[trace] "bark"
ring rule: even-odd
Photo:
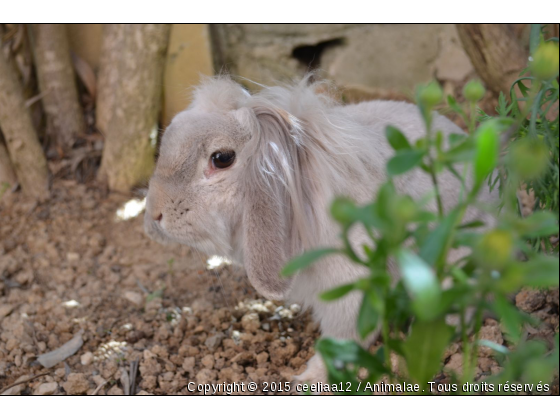
[[[49,198],[49,177],[47,163],[32,123],[30,113],[24,102],[22,90],[16,75],[4,56],[0,51],[0,126],[2,130],[13,167],[24,192],[40,200]]]
[[[44,96],[42,100],[47,118],[49,130],[63,150],[67,152],[72,148],[76,136],[84,132],[85,126],[83,113],[79,102],[75,76],[73,70],[65,24],[36,24],[34,28],[34,47],[37,73],[41,92]]]
[[[519,76],[520,71],[527,65],[527,54],[508,25],[502,24],[456,24],[458,33],[464,48],[477,72],[488,88],[497,93],[501,91],[508,95],[512,84]]]
[[[162,99],[163,73],[166,53],[170,31],[170,25],[159,24],[125,25],[122,42],[114,45],[119,50],[118,69],[118,76],[112,92],[113,98],[112,116],[108,125],[99,177],[107,181],[110,189],[127,193],[133,187],[147,180],[153,171],[155,146],[157,131],[157,121]]]
[[[14,186],[17,182],[17,178],[13,169],[11,161],[6,148],[2,140],[2,136],[0,136],[0,198],[1,198],[5,190],[10,188]]]
[[[96,114],[96,125],[99,131],[106,136],[114,107],[115,91],[119,77],[119,65],[121,58],[125,29],[127,25],[123,24],[105,24],[103,28],[103,35],[97,89]]]

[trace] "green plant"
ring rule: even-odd
[[[350,383],[352,392],[370,393],[382,379],[392,392],[438,392],[431,379],[441,370],[444,351],[451,342],[461,339],[463,371],[443,392],[490,392],[507,393],[520,391],[518,384],[531,384],[534,392],[543,392],[551,381],[551,373],[558,369],[558,334],[555,338],[555,351],[550,355],[545,344],[536,340],[526,341],[522,332],[523,324],[537,322],[510,303],[508,296],[522,287],[544,288],[559,285],[559,259],[537,246],[529,246],[558,233],[558,117],[550,122],[545,118],[553,103],[558,104],[558,84],[554,76],[544,80],[530,76],[515,82],[521,86],[528,77],[533,81],[532,87],[522,91],[525,96],[508,104],[501,94],[497,117],[481,116],[482,123],[477,127],[477,102],[485,93],[480,82],[472,82],[465,86],[466,107],[448,97],[449,106],[464,117],[469,128],[469,134],[451,136],[445,142],[441,133],[432,131],[432,110],[442,99],[441,89],[435,82],[417,90],[417,102],[426,125],[427,136],[413,145],[397,128],[388,127],[385,133],[396,154],[387,164],[388,181],[379,189],[374,202],[361,206],[346,198],[335,199],[330,212],[341,227],[344,247],[314,250],[295,258],[286,265],[282,274],[288,276],[330,254],[339,253],[368,268],[368,276],[324,293],[321,299],[334,300],[354,291],[362,292],[363,298],[357,321],[358,334],[363,338],[380,328],[383,345],[373,354],[352,340],[321,339],[316,346],[325,362],[331,384]],[[418,166],[432,177],[438,212],[427,211],[424,205],[398,193],[393,184],[394,178]],[[480,231],[484,224],[481,220],[464,223],[463,218],[468,206],[486,206],[478,198],[486,182],[501,188],[503,201],[496,228]],[[451,171],[462,183],[459,203],[449,211],[443,210],[436,175],[444,169]],[[484,388],[475,379],[479,345],[492,348],[503,368],[500,374],[485,379]],[[489,311],[501,320],[507,339],[515,350],[479,338],[484,311]],[[533,214],[526,218],[520,217],[515,196],[518,187],[523,184],[534,190],[539,202]],[[348,238],[349,229],[356,224],[363,225],[374,246],[363,245],[365,259],[358,256]],[[539,56],[555,65],[554,71],[541,62],[542,73],[558,75],[558,62],[547,52]],[[393,282],[387,271],[390,259],[397,262],[401,275],[400,282]],[[456,262],[449,262],[449,253],[460,248],[471,251]],[[451,314],[461,319],[457,331],[444,321]],[[392,369],[391,354],[397,355],[405,369]],[[515,147],[505,147],[511,137],[512,145],[523,144],[523,154]],[[537,159],[544,169],[530,172]],[[450,288],[442,288],[443,279],[451,279]],[[474,308],[474,316],[468,317],[468,308]],[[518,105],[522,100],[527,103],[523,109]],[[522,141],[527,138],[533,143],[525,145]]]

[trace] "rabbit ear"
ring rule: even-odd
[[[250,94],[240,85],[234,81],[227,75],[222,75],[211,77],[204,77],[202,83],[194,89],[192,101],[189,109],[207,112],[214,112],[218,110],[226,112],[238,109],[250,98]]]
[[[250,282],[263,296],[273,299],[282,299],[290,291],[291,279],[281,277],[279,273],[289,258],[302,251],[302,226],[306,225],[304,210],[305,189],[302,184],[302,159],[306,156],[299,143],[291,116],[283,111],[264,106],[259,106],[243,110],[244,120],[251,119],[253,136],[244,151],[247,161],[247,167],[243,174],[244,190],[246,194],[243,220],[244,238],[244,263]]]
[[[286,247],[287,239],[286,230],[287,230],[285,213],[278,204],[264,195],[262,191],[254,190],[249,192],[247,199],[243,218],[244,234],[244,264],[250,282],[260,294],[269,299],[282,300],[290,290],[291,279],[281,277],[279,273],[287,259],[287,251]]]

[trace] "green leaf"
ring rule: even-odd
[[[351,291],[355,289],[356,285],[354,282],[350,284],[346,284],[324,292],[320,296],[320,298],[325,301],[330,301],[338,299],[342,297]]]
[[[464,111],[461,106],[457,103],[456,99],[450,95],[448,95],[447,100],[449,105],[452,110],[456,112],[460,115],[465,119],[466,119],[466,115]]]
[[[480,186],[489,174],[493,171],[497,164],[499,153],[499,136],[496,126],[493,121],[489,121],[482,124],[478,129],[476,135],[476,150],[474,160],[474,165],[475,185]]]
[[[503,354],[509,354],[510,350],[506,347],[497,343],[484,339],[480,339],[482,340],[478,340],[478,345],[488,347],[497,352]]]
[[[446,162],[465,162],[473,159],[475,149],[475,145],[470,139],[466,139],[460,143],[458,143],[453,147],[446,152],[445,152],[443,157]]]
[[[391,126],[387,126],[385,132],[390,145],[397,151],[404,149],[412,149],[410,144],[403,133],[395,127]]]
[[[531,24],[530,36],[529,41],[530,50],[530,54],[533,55],[536,51],[540,43],[541,39],[541,25],[539,24]]]
[[[524,280],[523,281],[524,285],[532,287],[558,287],[559,283],[559,258],[551,256],[540,255],[526,262],[519,263],[519,267],[522,271]]]
[[[535,238],[543,236],[549,236],[558,234],[559,229],[557,216],[549,212],[543,211],[538,211],[524,219],[515,219],[515,228],[520,234],[527,238]]]
[[[483,227],[486,225],[485,222],[479,220],[476,220],[462,224],[461,225],[456,228],[460,230],[465,229],[474,229],[478,228]]]
[[[438,262],[442,255],[451,236],[452,230],[458,216],[458,210],[454,210],[448,214],[434,230],[432,230],[422,245],[420,251],[420,255],[430,266],[434,266]]]
[[[466,134],[452,133],[448,136],[449,143],[452,145],[455,145],[460,142],[461,142],[466,139],[467,135]]]
[[[514,306],[505,298],[501,295],[497,295],[493,304],[493,310],[499,317],[511,341],[517,343],[521,336],[521,328],[524,318]]]
[[[424,386],[440,371],[441,367],[443,354],[453,334],[453,328],[447,325],[444,320],[437,320],[432,322],[416,321],[412,326],[412,331],[408,339],[404,344],[404,352],[409,373],[416,382],[422,386]]]
[[[357,323],[357,327],[361,338],[364,339],[373,331],[375,330],[379,323],[380,317],[379,311],[372,305],[371,300],[368,296],[368,293],[365,293],[362,302],[358,316]]]
[[[425,152],[418,150],[400,150],[394,157],[390,159],[387,165],[387,170],[390,176],[394,176],[402,174],[414,168],[421,162]]]
[[[397,259],[406,289],[412,297],[413,301],[413,308],[420,319],[428,320],[433,318],[437,314],[441,293],[440,287],[433,269],[422,259],[408,250],[402,249],[397,253]]]
[[[282,270],[280,274],[285,277],[288,277],[293,275],[298,271],[310,265],[321,258],[327,255],[340,252],[338,249],[330,248],[323,249],[318,249],[309,251],[301,255],[294,258],[287,263]]]
[[[317,344],[317,349],[321,354],[326,363],[337,366],[341,363],[350,363],[365,367],[370,373],[374,373],[380,375],[388,373],[387,369],[379,359],[365,350],[357,343],[351,340],[340,340],[329,338],[323,338]]]
[[[331,213],[334,219],[338,222],[344,225],[349,225],[358,220],[357,219],[358,208],[356,205],[351,199],[343,197],[337,197],[333,202],[331,206]]]

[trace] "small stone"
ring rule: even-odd
[[[67,381],[62,385],[66,392],[70,395],[81,395],[86,393],[90,387],[87,379],[84,373],[70,373],[68,376]]]
[[[448,362],[445,366],[448,370],[453,371],[456,375],[460,377],[462,374],[463,365],[462,354],[456,353],[454,354],[453,354]]]
[[[75,262],[79,261],[80,257],[80,256],[78,253],[74,252],[68,252],[66,256],[68,262]]]
[[[206,346],[210,351],[214,351],[217,347],[221,345],[222,341],[225,337],[226,336],[222,333],[218,333],[216,334],[211,336],[206,339],[204,343]]]
[[[124,393],[122,389],[116,385],[113,386],[107,391],[107,395],[124,395]]]
[[[20,395],[22,391],[24,391],[27,385],[27,384],[23,383],[12,387],[3,392],[1,395],[7,396],[10,395]],[[21,376],[13,382],[20,382],[29,379],[29,375],[24,375],[22,376]]]
[[[80,359],[82,365],[86,366],[90,365],[93,361],[93,359],[94,357],[92,352],[87,352],[83,354]]]
[[[502,345],[504,341],[500,326],[496,320],[491,319],[487,319],[484,326],[481,327],[479,335],[479,340],[486,340]],[[483,357],[488,357],[492,356],[494,352],[491,348],[484,346],[479,346],[479,355]]]
[[[144,390],[141,390],[135,394],[138,396],[142,396],[153,395],[153,394],[148,392]]]
[[[44,383],[38,386],[36,390],[35,390],[33,394],[36,395],[52,395],[56,392],[58,388],[58,384],[55,382],[51,382],[47,383]]]
[[[206,384],[211,383],[215,378],[216,380],[216,371],[204,368],[199,371],[196,376],[196,379],[199,384]]]
[[[530,313],[534,312],[542,307],[546,302],[546,295],[542,291],[535,289],[523,288],[516,296],[516,306],[525,312]]]
[[[245,331],[250,332],[256,332],[260,327],[260,322],[258,314],[254,313],[248,313],[243,316],[241,320],[241,324]]]
[[[193,357],[186,357],[183,362],[182,367],[185,371],[191,374],[193,373],[193,369],[195,365],[195,358]]]
[[[267,362],[269,357],[269,354],[266,352],[262,352],[258,354],[257,353],[256,360],[258,365],[261,365]]]
[[[215,361],[213,355],[210,354],[205,356],[201,359],[201,364],[205,367],[209,369],[212,369],[214,366]]]
[[[0,320],[1,320],[7,316],[13,311],[14,307],[14,305],[8,304],[0,304]]]
[[[144,298],[143,297],[140,293],[132,291],[125,291],[123,295],[125,299],[126,299],[131,302],[135,305],[138,306],[142,306],[144,302]]]

